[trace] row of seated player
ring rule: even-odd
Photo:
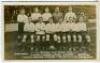
[[[87,32],[87,28],[85,23],[81,21],[82,22],[73,22],[71,18],[70,21],[71,22],[62,22],[62,18],[58,23],[53,23],[53,21],[54,20],[50,19],[49,23],[48,23],[45,25],[42,20],[42,18],[40,18],[39,22],[36,24],[35,24],[31,22],[26,23],[24,26],[24,33],[22,34],[24,34],[23,38],[23,42],[25,38],[26,40],[27,34],[27,33],[31,33],[31,38],[33,39],[34,35],[38,35],[36,36],[41,35],[45,35],[43,36],[50,34],[62,34],[63,36],[64,33],[68,33],[68,32],[72,34],[72,33],[76,33],[75,34],[80,32],[84,32],[82,33]],[[48,35],[47,37],[49,37]],[[32,40],[32,41],[33,41],[34,40]]]
[[[28,22],[24,23],[19,23],[18,25],[18,29],[19,33],[23,31],[26,32],[36,32],[36,34],[37,34],[41,33],[39,34],[43,33],[41,34],[47,33],[51,33],[60,32],[64,32],[73,31],[77,32],[80,31],[87,31],[87,27],[85,22],[81,20],[76,21],[75,22],[73,18],[68,19],[71,21],[63,21],[63,19],[59,19],[59,21],[58,22],[54,22],[53,18],[50,18],[47,23],[43,22],[43,18],[41,17],[39,17],[39,21],[36,22],[38,23],[35,23],[30,20]]]

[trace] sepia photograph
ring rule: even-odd
[[[56,4],[52,3],[47,5],[42,2],[42,4],[37,3],[37,4],[32,3],[28,5],[20,5],[17,3],[16,5],[12,5],[8,4],[7,5],[3,5],[4,23],[4,59],[7,60],[50,60],[82,60],[86,59],[87,60],[91,60],[96,59],[97,52],[96,43],[96,5],[84,4],[83,5],[79,4],[74,5],[64,4]]]

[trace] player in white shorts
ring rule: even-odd
[[[47,45],[45,46],[49,46],[46,48],[53,48],[54,50],[55,46],[54,42],[55,44],[54,40],[53,36],[54,38],[55,28],[55,23],[54,25],[53,20],[52,16],[49,20],[49,23],[46,24],[46,30],[45,28],[46,34],[46,41]]]
[[[79,25],[81,30],[80,33],[80,34],[82,37],[82,41],[80,45],[82,46],[80,47],[84,46],[82,47],[88,48],[91,41],[91,38],[88,33],[87,26],[83,19],[81,19],[80,21],[79,19],[79,24],[81,25]]]
[[[82,36],[80,35],[81,29],[80,25],[82,25],[77,21],[73,21],[76,23],[74,23],[72,31],[73,31],[73,36],[72,34],[73,42],[73,50],[75,51],[79,49],[78,46],[79,48],[81,41],[82,43]]]
[[[69,42],[71,41],[71,37],[69,33],[70,33],[70,23],[67,21],[63,21],[60,26],[61,27],[60,31],[61,29],[61,39],[63,43],[63,47],[64,49],[68,49],[69,47]]]
[[[24,34],[22,41],[22,42],[26,42],[26,38],[28,37],[27,32],[29,34],[31,38],[31,43],[34,43],[34,37],[33,33],[35,32],[35,24],[30,21],[29,21],[25,23],[24,28],[24,32],[26,32],[26,34]],[[30,34],[30,33],[31,33],[32,34]]]
[[[37,46],[41,48],[40,49],[44,47],[42,46],[44,41],[45,41],[45,25],[43,21],[43,18],[41,17],[39,17],[39,21],[36,25],[36,34],[37,38],[36,36]]]
[[[66,43],[66,30],[67,26],[65,21],[62,20],[64,19],[59,19],[62,21],[59,27],[60,27],[61,35],[61,41],[64,43]]]
[[[76,42],[76,35],[73,34],[75,34],[75,30],[73,30],[77,28],[74,27],[76,24],[73,18],[71,17],[68,19],[71,21],[68,21],[70,25],[69,26],[69,30],[70,30],[68,34],[67,33],[67,37],[69,44],[69,49],[70,49],[74,50],[73,49],[74,42]]]
[[[63,20],[61,17],[58,22],[54,22],[57,23],[55,25],[56,29],[57,41],[57,45],[56,45],[58,50],[62,50],[62,43],[63,45],[62,40],[62,29],[61,31],[62,27],[62,25],[61,27]]]
[[[45,11],[42,15],[43,21],[46,25],[48,23],[50,18],[52,17],[52,14],[50,12],[48,6],[47,8],[46,6]]]
[[[31,42],[32,45],[35,41],[34,40],[35,29],[35,25],[31,22],[30,17],[28,21],[28,22],[25,23],[24,28],[24,34],[22,40],[23,45],[24,47],[23,48],[27,47],[26,48],[28,51],[29,49],[27,48],[30,48],[30,43]],[[29,43],[28,39],[30,39],[30,41]]]
[[[34,8],[34,12],[31,13],[31,18],[33,23],[37,23],[39,19],[39,17],[41,17],[42,16],[40,12],[39,11],[39,10],[38,7]]]
[[[19,10],[21,11],[20,12],[17,17],[18,25],[18,39],[21,38],[22,34],[23,36],[24,25],[27,21],[28,23],[28,16],[25,15],[25,9],[23,8]]]
[[[54,35],[54,41],[57,42],[58,40],[57,35],[58,29],[57,31],[58,27],[58,22],[54,23],[55,25],[54,29],[55,27],[54,32],[55,32]]]

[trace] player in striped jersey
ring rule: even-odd
[[[67,12],[64,17],[64,21],[70,21],[70,17],[74,19],[74,22],[77,18],[77,17],[75,13],[74,14],[73,10],[71,6],[68,8],[68,12]]]

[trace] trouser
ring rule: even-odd
[[[32,48],[35,47],[35,40],[33,44],[32,41],[33,40],[35,39],[34,34],[35,36],[35,32],[32,32],[24,31],[23,39],[22,40],[22,45],[24,49],[25,47],[25,50],[29,51],[31,47]]]
[[[43,50],[45,43],[44,45],[45,39],[45,35],[43,34],[37,34],[36,37],[37,35],[36,40],[36,45],[38,49],[39,50]]]
[[[63,33],[59,32],[54,33],[57,35],[57,42],[56,40],[55,45],[57,49],[58,50],[62,50],[62,41],[61,37],[62,35],[61,34]]]
[[[76,32],[72,31],[68,33],[68,36],[70,36],[70,40],[72,40],[70,42],[68,41],[69,46],[68,47],[72,49],[74,49],[77,43],[76,41],[77,39]],[[68,38],[69,40],[69,37]]]
[[[87,47],[88,45],[87,39],[86,38],[87,32],[85,31],[81,31],[80,33],[82,36],[82,41],[81,46],[83,46]]]
[[[54,33],[46,33],[46,42],[44,43],[45,45],[44,44],[45,49],[47,49],[51,46],[55,46],[54,35]]]
[[[67,50],[69,48],[70,42],[68,42],[69,39],[68,38],[69,32],[62,32],[61,35],[61,42],[62,40],[61,44],[64,50]]]
[[[54,40],[54,36],[53,38],[54,34],[52,33],[46,33],[46,41],[47,41],[53,42]]]
[[[18,35],[23,35],[24,25],[24,23],[20,22],[18,24]]]
[[[82,41],[78,43],[80,44],[78,45],[80,50],[85,51],[83,50],[88,51],[89,50],[90,44],[87,40],[86,36],[88,35],[86,31],[80,31],[79,33],[78,31],[78,36],[79,34],[82,38]]]

